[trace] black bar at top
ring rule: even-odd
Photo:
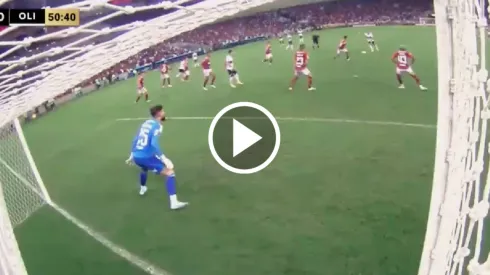
[[[45,22],[45,10],[43,9],[11,9],[10,12],[10,24],[26,24],[24,25],[33,24],[44,24]]]
[[[0,26],[8,26],[10,21],[9,16],[9,10],[7,9],[0,9]]]

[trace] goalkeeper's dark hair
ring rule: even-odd
[[[160,105],[156,105],[150,108],[150,113],[152,117],[154,117],[160,112],[163,110],[163,105],[159,104]]]

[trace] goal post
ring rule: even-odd
[[[421,25],[435,25],[437,38],[438,60],[438,119],[433,184],[425,238],[418,275],[490,275],[490,264],[482,248],[484,231],[483,224],[489,208],[490,184],[488,161],[487,121],[490,117],[490,97],[487,86],[488,73],[486,69],[486,0],[434,0],[435,18],[427,17],[419,19]],[[92,47],[85,47],[79,58],[71,56],[26,70],[14,73],[13,69],[27,61],[33,61],[71,49],[78,43],[33,55],[23,60],[4,61],[5,53],[0,54],[0,65],[7,65],[0,72],[0,93],[8,93],[0,101],[0,114],[9,114],[0,116],[0,274],[23,275],[27,273],[13,230],[36,211],[47,204],[112,251],[148,273],[157,269],[109,241],[53,203],[38,171],[28,146],[19,119],[10,120],[10,114],[19,115],[77,85],[102,70],[164,40],[183,32],[211,23],[223,16],[232,16],[240,11],[262,5],[273,0],[248,0],[239,5],[237,1],[215,0],[212,5],[205,1],[188,8],[144,22],[134,22],[121,28],[94,30],[99,36],[124,29],[126,33],[108,42]],[[19,87],[12,82],[21,81],[22,75],[37,71],[39,80],[31,84],[20,82]],[[85,26],[58,33],[60,38],[80,33]],[[18,48],[30,46],[40,38],[31,38],[13,45]],[[100,6],[100,1],[84,1],[86,11]],[[165,9],[175,5],[165,1],[153,8]],[[139,8],[125,7],[125,14],[135,13]],[[58,65],[55,75],[49,70]]]
[[[18,119],[14,119],[0,127],[0,274],[5,274],[22,275],[27,273],[13,230],[17,226],[23,222],[36,211],[47,204],[52,204],[50,197],[40,176],[29,149],[20,123]]]
[[[56,212],[114,253],[148,274],[157,275],[170,275],[169,273],[140,258],[109,240],[51,200],[48,192],[39,173],[27,143],[19,120],[16,119],[0,127],[0,275],[27,275],[24,264],[14,233],[13,229],[21,224],[40,208],[47,206]]]
[[[120,62],[177,35],[214,22],[220,18],[232,16],[246,10],[279,0],[250,0],[242,1],[218,0],[197,2],[189,0],[166,1],[156,4],[134,7],[130,6],[120,7],[104,1],[87,0],[62,6],[64,8],[76,8],[83,12],[106,8],[110,13],[95,20],[74,28],[65,29],[35,37],[28,37],[21,41],[7,41],[8,38],[0,41],[0,46],[10,48],[0,54],[0,218],[0,275],[23,275],[27,274],[13,230],[36,211],[46,204],[111,251],[148,274],[166,275],[168,273],[112,242],[52,201],[39,173],[24,136],[19,119],[12,119],[32,110],[47,101],[76,87],[86,80]],[[101,23],[114,17],[149,10],[171,10],[175,10],[144,22],[138,21],[119,26],[100,29],[95,28],[96,23]],[[30,54],[21,58],[9,60],[8,55],[22,48],[28,48],[37,43],[59,38],[73,37],[84,32],[91,32],[90,36],[76,39],[65,45]],[[83,46],[87,41],[113,34],[121,31],[125,32],[105,42]],[[0,37],[18,28],[13,26],[0,31]]]
[[[51,204],[51,199],[46,189],[35,164],[28,146],[20,123],[18,119],[15,119],[11,122],[6,124],[0,128],[0,180],[2,183],[2,190],[7,207],[10,219],[14,227],[20,224],[39,208],[46,204]]]
[[[22,127],[18,118],[16,118],[13,122],[15,130],[18,135],[19,141],[23,151],[24,152],[30,168],[32,172],[34,178],[38,186],[39,190],[38,189],[39,194],[48,204],[52,205],[52,201],[50,196],[46,188],[35,163],[32,155],[27,143]]]
[[[446,5],[443,4],[444,0],[434,0],[434,7],[437,15],[436,34],[438,81],[438,105],[436,149],[431,200],[430,204],[425,239],[419,269],[418,275],[441,274],[446,273],[432,273],[434,269],[434,262],[433,256],[436,239],[440,230],[441,220],[440,210],[444,197],[446,186],[448,169],[447,154],[450,147],[451,127],[451,115],[452,103],[451,80],[453,77],[453,72],[449,69],[452,65],[452,60],[453,48],[450,25],[448,21]]]
[[[27,275],[27,271],[24,264],[13,230],[12,224],[11,224],[3,192],[0,192],[0,274]],[[0,191],[3,190],[3,185],[0,180]]]
[[[489,169],[489,147],[487,137],[490,114],[489,106],[488,73],[486,69],[486,0],[463,0],[457,1],[435,0],[434,4],[438,59],[438,118],[434,172],[431,199],[425,238],[418,275],[490,275],[489,251],[484,251],[484,221],[489,209],[490,184]]]

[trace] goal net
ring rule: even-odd
[[[87,23],[75,28],[66,28],[36,37],[28,37],[21,41],[0,41],[0,47],[10,47],[0,55],[0,274],[17,275],[27,274],[13,231],[15,227],[19,225],[38,209],[46,205],[52,208],[109,249],[148,273],[161,275],[165,273],[113,243],[91,229],[52,201],[39,173],[30,152],[18,118],[67,91],[76,89],[81,83],[119,63],[132,57],[144,50],[179,34],[186,32],[228,16],[275,1],[273,0],[181,0],[163,1],[157,4],[137,7],[127,6],[123,7],[111,4],[106,0],[89,0],[61,6],[57,8],[79,8],[82,15],[87,11],[101,15],[96,19],[90,18]],[[136,13],[143,13],[154,11],[147,21],[130,21],[126,24],[114,26],[108,23],[112,19],[123,16],[127,18]],[[19,28],[10,27],[0,31],[0,38]],[[0,0],[0,5],[8,1]]]
[[[434,4],[437,39],[438,75],[438,117],[436,150],[432,193],[426,233],[418,275],[458,275],[462,274],[479,275],[490,275],[490,256],[485,248],[485,231],[484,224],[489,208],[490,183],[489,168],[489,148],[487,139],[489,112],[489,94],[486,52],[487,0],[461,0],[455,1],[435,0]]]
[[[67,213],[52,202],[39,174],[26,142],[18,117],[47,101],[75,87],[84,81],[118,63],[131,57],[148,48],[179,34],[213,22],[220,18],[234,15],[242,11],[265,4],[275,0],[209,0],[200,2],[187,0],[165,1],[155,5],[136,7],[119,7],[100,0],[92,0],[62,6],[80,8],[81,12],[98,10],[102,17],[75,28],[64,29],[35,38],[30,37],[22,41],[0,41],[0,46],[9,46],[10,49],[0,54],[0,251],[0,274],[27,274],[12,230],[45,204],[67,217]],[[434,7],[436,18],[421,19],[421,25],[435,24],[437,32],[438,64],[438,124],[436,154],[431,202],[424,245],[418,275],[488,275],[490,265],[487,261],[488,254],[483,251],[484,222],[489,206],[490,182],[488,163],[487,120],[490,116],[487,86],[486,53],[486,5],[483,0],[461,0],[455,1],[435,0]],[[163,10],[171,8],[177,11],[142,22],[136,21],[124,25],[112,26],[103,23],[113,18],[151,10]],[[21,57],[15,55],[17,51],[55,39],[60,40],[68,37],[72,38],[69,43],[32,51]],[[97,235],[71,217],[71,221],[97,239]],[[11,27],[0,32],[0,37],[16,29]],[[154,271],[137,262],[137,266],[150,273]],[[124,258],[127,253],[111,248]],[[100,242],[110,248],[110,242]],[[194,2],[189,6],[184,5],[189,2]]]
[[[36,170],[32,169],[33,161],[31,156],[27,150],[25,139],[17,119],[0,128],[0,188],[0,233],[0,251],[1,263],[0,268],[1,274],[27,274],[13,233],[12,228],[20,224],[30,216],[34,212],[45,204],[51,201]]]

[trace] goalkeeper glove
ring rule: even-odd
[[[125,161],[127,165],[132,165],[134,164],[133,159],[133,154],[131,153],[128,159]]]

